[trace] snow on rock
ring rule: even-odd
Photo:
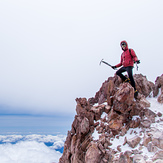
[[[155,84],[147,80],[147,78],[141,74],[136,74],[134,77],[139,94],[137,99],[134,99],[134,91],[132,87],[129,83],[122,83],[118,76],[111,77],[103,83],[100,89],[93,98],[88,99],[84,98],[77,98],[76,100],[77,104],[76,109],[77,114],[72,125],[72,129],[68,133],[64,146],[64,151],[62,156],[59,161],[59,163],[105,163],[109,162],[118,163],[122,162],[126,163],[135,162],[147,163],[163,161],[163,106],[158,99],[163,92],[162,90],[163,86],[162,80],[162,76],[156,80]],[[152,92],[155,97],[151,97]],[[161,93],[156,96],[159,92],[159,88]]]

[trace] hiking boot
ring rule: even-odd
[[[130,83],[130,79],[128,78],[123,82],[127,82]]]
[[[136,89],[134,93],[134,98],[137,99],[138,95],[138,91]]]

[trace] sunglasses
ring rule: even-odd
[[[126,47],[126,43],[124,41],[123,43],[122,41],[121,46],[124,46],[125,45]]]

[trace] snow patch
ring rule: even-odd
[[[100,135],[99,133],[98,135],[98,131],[95,129],[93,134],[92,135],[94,140],[98,140]]]

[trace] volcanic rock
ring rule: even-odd
[[[162,116],[163,112],[156,113],[150,110],[150,103],[146,97],[150,98],[153,92],[153,96],[157,96],[159,92],[159,89],[161,89],[158,101],[162,104],[163,84],[163,75],[157,78],[154,84],[146,79],[147,78],[141,74],[136,74],[134,77],[136,85],[139,95],[137,99],[134,99],[134,88],[128,83],[122,83],[121,79],[116,75],[113,77],[109,77],[102,85],[99,91],[92,97],[87,100],[86,98],[76,98],[77,105],[76,106],[76,114],[70,131],[68,131],[67,137],[64,146],[64,151],[58,163],[132,163],[145,162],[143,163],[158,162],[163,161],[163,132],[152,125],[158,122],[158,126],[162,124]],[[144,155],[143,150],[151,152],[151,156]],[[124,152],[124,146],[129,148]],[[154,119],[159,118],[157,121]]]

